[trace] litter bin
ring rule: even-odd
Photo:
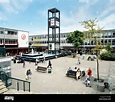
[[[49,67],[48,69],[48,73],[51,73],[52,72],[52,68]]]

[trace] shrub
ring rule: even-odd
[[[103,60],[111,61],[115,61],[115,53],[111,53],[105,52],[106,53],[102,53],[100,56],[100,59]]]

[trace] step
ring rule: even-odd
[[[7,87],[3,84],[1,85],[0,86],[0,90],[4,88],[5,88]]]
[[[25,91],[21,90],[17,91],[16,89],[9,89],[8,91],[3,94],[32,94],[32,92]]]
[[[8,90],[2,81],[1,79],[0,81],[0,94],[2,94],[7,91],[8,91]]]
[[[3,85],[4,85],[3,82],[0,82],[0,86]]]
[[[0,89],[0,94],[2,94],[8,91],[8,89],[6,88],[2,88],[4,89]]]

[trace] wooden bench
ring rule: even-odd
[[[67,77],[71,77],[76,78],[76,71],[68,70],[70,71],[67,71],[66,75]]]
[[[47,67],[38,66],[36,70],[40,72],[47,72]]]

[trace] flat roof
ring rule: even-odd
[[[47,10],[51,12],[53,12],[51,13],[60,12],[58,9],[54,8]]]
[[[15,31],[19,31],[28,32],[30,31],[20,30],[14,29],[2,27],[0,27],[0,29],[5,29]]]

